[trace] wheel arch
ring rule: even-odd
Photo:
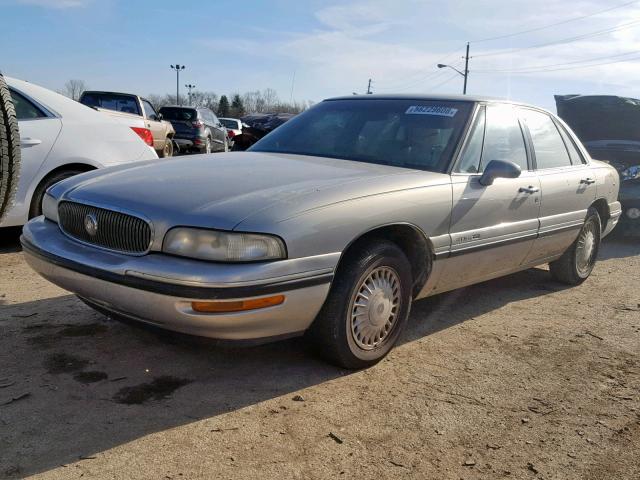
[[[344,260],[361,245],[366,242],[384,239],[396,244],[406,255],[411,265],[413,280],[413,297],[419,293],[426,282],[431,272],[434,256],[434,246],[423,230],[411,223],[395,223],[377,226],[363,232],[352,240],[344,249],[339,259],[336,271],[338,271]]]
[[[610,217],[610,212],[609,205],[606,199],[601,198],[594,201],[589,207],[596,209],[600,217],[602,231],[604,231],[607,225],[608,221]]]
[[[70,163],[61,165],[47,172],[30,191],[28,199],[28,205],[29,207],[28,212],[32,211],[34,196],[39,189],[43,185],[52,177],[66,171],[78,171],[83,173],[98,169],[96,166],[86,163],[75,162],[77,163]]]

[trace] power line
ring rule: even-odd
[[[622,8],[637,3],[638,0],[634,0],[629,2],[585,15],[575,17],[554,23],[534,28],[498,36],[481,39],[470,42],[473,43],[478,43],[485,42],[517,36],[538,31],[557,26],[562,25],[587,18],[595,16],[614,10]]]
[[[597,63],[593,64],[584,65],[580,65],[563,68],[557,68],[545,69],[533,70],[517,71],[519,70],[499,72],[501,73],[520,74],[537,73],[541,73],[559,71],[571,70],[583,68],[588,68],[598,66],[614,64],[634,61],[636,60],[640,60],[640,56],[632,58],[608,62]],[[490,71],[474,71],[477,73],[495,73]]]
[[[474,73],[514,73],[531,71],[535,71],[538,69],[545,69],[551,67],[555,67],[585,63],[589,63],[594,61],[615,58],[637,54],[640,54],[639,50],[618,54],[598,57],[554,64],[538,65],[527,66],[518,68],[508,69],[499,69],[493,70],[489,69],[485,70],[474,70]]]
[[[458,75],[459,74],[455,73],[453,75],[447,78],[443,81],[433,86],[429,87],[429,90],[435,90],[449,82],[454,79],[458,77]]]
[[[474,55],[474,58],[483,57],[502,55],[525,50],[541,48],[554,45],[572,43],[576,41],[605,34],[610,33],[630,27],[640,23],[640,19],[639,19],[619,26],[587,33],[550,42],[523,47],[491,53],[482,53]]]
[[[430,71],[426,73],[426,75],[424,71],[417,73],[422,76],[413,79],[409,79],[413,76],[417,74],[415,73],[401,81],[397,86],[388,86],[377,90],[384,91],[392,91],[390,90],[398,91],[405,90],[425,81],[428,79],[438,75],[441,71],[435,70],[437,71]],[[448,59],[457,54],[463,52],[459,49],[448,53],[433,63],[440,63]]]

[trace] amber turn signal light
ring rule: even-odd
[[[279,305],[283,303],[285,299],[285,295],[274,296],[238,301],[195,301],[191,303],[192,309],[197,312],[208,313],[224,313],[235,312],[259,309]]]

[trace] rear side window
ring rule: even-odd
[[[18,120],[28,120],[32,119],[43,118],[47,116],[43,111],[30,101],[25,98],[24,96],[13,90],[10,90],[11,95],[14,106],[16,112],[16,116]]]
[[[535,154],[537,169],[544,169],[571,166],[571,161],[566,146],[555,124],[549,115],[536,111],[522,108],[521,112],[530,134]]]
[[[509,105],[489,105],[486,109],[486,121],[484,145],[479,172],[483,171],[486,166],[490,161],[495,160],[510,161],[519,166],[523,170],[528,170],[527,155],[522,131],[514,108]]]
[[[98,93],[90,92],[82,95],[80,102],[87,106],[104,109],[139,115],[142,115],[136,98],[129,95],[125,95],[108,93]]]

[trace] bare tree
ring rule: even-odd
[[[71,79],[65,83],[63,93],[70,98],[77,101],[80,97],[83,91],[87,90],[87,85],[83,80],[75,79]]]

